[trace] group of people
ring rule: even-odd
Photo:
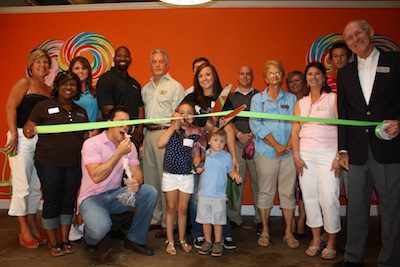
[[[192,87],[186,90],[169,73],[169,55],[165,50],[157,49],[150,52],[151,80],[143,87],[127,72],[132,60],[129,49],[123,46],[116,49],[113,68],[101,76],[96,87],[92,87],[90,63],[83,56],[72,60],[69,71],[58,73],[52,89],[43,82],[52,62],[45,50],[36,49],[28,55],[27,62],[31,76],[18,81],[11,90],[6,107],[8,128],[6,150],[10,152],[10,163],[13,179],[13,194],[8,215],[18,217],[20,228],[19,241],[23,247],[36,248],[43,243],[48,243],[51,256],[58,256],[73,253],[73,247],[68,238],[74,212],[80,213],[85,224],[84,239],[88,247],[95,247],[113,227],[112,216],[136,209],[124,241],[124,247],[146,255],[154,255],[154,251],[146,245],[148,230],[157,228],[156,237],[165,238],[165,252],[176,256],[176,244],[185,253],[191,252],[194,245],[202,255],[222,256],[224,250],[237,248],[230,227],[244,223],[240,213],[244,182],[249,171],[255,210],[255,222],[260,247],[270,247],[269,217],[277,191],[285,225],[282,239],[289,248],[297,248],[305,232],[304,219],[311,230],[312,239],[305,253],[311,257],[320,255],[329,261],[336,257],[336,235],[341,231],[339,194],[341,178],[345,184],[348,201],[347,210],[347,235],[344,259],[339,266],[362,266],[368,229],[369,199],[373,185],[378,192],[382,224],[382,244],[377,266],[399,266],[400,232],[400,176],[400,120],[399,90],[400,78],[400,55],[396,52],[381,52],[372,43],[374,30],[365,19],[348,22],[343,31],[344,43],[338,42],[329,50],[333,73],[327,73],[324,65],[318,62],[310,62],[303,72],[295,71],[288,73],[286,81],[288,92],[282,88],[286,69],[278,60],[268,60],[264,66],[265,89],[259,91],[252,87],[253,73],[251,66],[241,66],[237,78],[238,86],[228,97],[223,110],[230,110],[246,104],[249,111],[317,118],[385,121],[384,130],[388,140],[380,140],[372,127],[340,126],[303,121],[289,121],[238,117],[221,129],[206,134],[208,118],[192,116],[212,113],[222,89],[217,71],[207,58],[201,57],[193,61],[194,78]],[[111,127],[103,131],[36,134],[36,125],[60,124],[100,120],[119,121],[144,118],[153,120],[153,124]],[[227,176],[238,184],[239,199],[227,203]],[[42,236],[34,218],[43,192],[42,226],[48,235]],[[118,197],[126,191],[133,193],[135,200],[129,206]],[[299,218],[296,224],[294,213],[296,206],[296,183],[299,197]],[[186,242],[186,229],[189,225],[193,242]],[[173,239],[177,217],[178,241]],[[172,117],[169,122],[156,119]],[[141,157],[143,165],[143,174],[139,161]]]

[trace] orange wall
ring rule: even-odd
[[[398,27],[400,23],[400,8],[372,9],[314,9],[270,8],[252,9],[173,9],[83,12],[30,14],[0,14],[0,51],[2,51],[2,62],[0,66],[0,106],[4,106],[9,89],[17,79],[25,75],[25,58],[30,49],[49,39],[67,40],[70,36],[85,31],[92,31],[104,35],[114,47],[125,45],[129,47],[133,54],[133,63],[129,72],[143,84],[147,82],[150,76],[148,68],[149,50],[158,47],[169,50],[171,64],[170,73],[187,88],[192,82],[191,62],[196,56],[207,56],[217,68],[223,83],[235,83],[235,77],[239,66],[245,63],[253,66],[255,73],[255,86],[261,90],[264,86],[261,76],[263,63],[268,59],[276,58],[282,61],[288,72],[295,69],[304,70],[306,52],[317,38],[330,33],[340,33],[347,21],[358,18],[365,18],[374,26],[375,32],[392,38],[395,42],[400,43],[400,34]],[[0,145],[5,142],[6,125],[4,112],[1,112],[0,136],[3,136]],[[246,194],[245,203],[251,203],[250,195]]]

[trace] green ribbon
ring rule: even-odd
[[[175,117],[171,118],[143,119],[117,121],[91,122],[85,123],[58,124],[54,125],[39,125],[35,127],[38,134],[58,133],[65,132],[83,131],[97,129],[130,125],[168,122],[175,119],[181,119],[184,117]],[[322,118],[306,117],[290,115],[275,114],[255,112],[246,111],[242,111],[236,116],[243,117],[277,120],[309,122],[338,125],[357,126],[379,126],[383,124],[382,122],[363,121],[355,120],[333,119]],[[233,111],[223,111],[212,113],[192,116],[195,117],[224,116]]]

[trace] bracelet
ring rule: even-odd
[[[240,138],[238,137],[243,133],[239,131],[236,136],[236,138]]]

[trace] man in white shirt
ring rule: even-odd
[[[150,69],[153,75],[149,82],[142,88],[142,97],[145,107],[145,118],[150,119],[165,118],[169,117],[174,113],[176,108],[184,97],[184,89],[181,84],[172,78],[168,72],[169,66],[169,57],[167,51],[160,49],[153,49],[150,54]],[[153,214],[152,225],[160,225],[164,228],[161,231],[156,233],[156,237],[162,238],[166,238],[165,225],[165,221],[166,209],[165,198],[161,191],[161,179],[163,171],[164,149],[159,149],[157,143],[159,136],[170,126],[165,121],[148,125],[146,127],[147,130],[144,138],[143,147],[143,162],[144,182],[155,187],[158,192],[157,204]]]
[[[343,32],[343,38],[350,49],[356,55],[355,61],[342,68],[338,73],[338,110],[340,119],[351,119],[356,120],[385,122],[384,130],[387,140],[380,139],[376,136],[374,127],[357,127],[339,126],[339,162],[342,167],[349,170],[348,177],[347,236],[344,259],[340,266],[363,266],[364,252],[368,234],[369,209],[371,192],[373,186],[378,190],[381,220],[381,234],[382,246],[377,261],[377,266],[400,266],[400,135],[400,52],[380,52],[372,43],[374,31],[366,20],[356,20],[348,23]],[[372,175],[366,175],[369,171]]]

